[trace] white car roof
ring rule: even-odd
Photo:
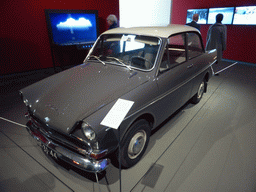
[[[151,27],[140,27],[122,28],[115,28],[104,32],[103,34],[134,34],[150,36],[155,36],[164,38],[168,38],[170,35],[183,32],[192,31],[198,32],[200,33],[196,28],[185,25],[178,25],[172,24],[167,26]]]

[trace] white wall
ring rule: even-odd
[[[120,27],[127,27],[148,26],[165,26],[169,24],[170,24],[171,12],[171,0],[119,0],[119,15],[120,19],[119,23]]]

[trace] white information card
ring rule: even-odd
[[[107,126],[114,129],[118,129],[118,128],[129,111],[134,103],[134,101],[131,101],[122,99],[118,99],[116,102],[104,118],[100,124],[106,126]]]

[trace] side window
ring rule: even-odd
[[[165,50],[160,67],[160,72],[162,72],[173,67],[174,67],[183,62],[186,61],[185,42],[185,34],[179,34],[177,35],[176,35],[169,37],[167,46],[166,46]]]
[[[202,54],[203,52],[203,50],[200,37],[199,36],[197,33],[194,33],[190,32],[192,33],[188,33],[188,59],[191,59]]]

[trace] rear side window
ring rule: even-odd
[[[162,72],[166,70],[174,67],[185,61],[186,61],[186,49],[185,42],[186,34],[184,33],[185,34],[180,34],[172,36],[168,38],[168,43],[165,49],[164,53],[160,67],[160,72]]]
[[[198,34],[196,33],[191,32],[186,34],[189,34],[187,35],[188,41],[188,59],[191,59],[200,55],[203,53],[203,48],[201,42],[201,40]]]
[[[179,35],[171,36],[169,39],[168,44],[168,48],[170,59],[170,63],[181,63],[185,61],[186,61],[185,44],[185,34],[177,34]]]

